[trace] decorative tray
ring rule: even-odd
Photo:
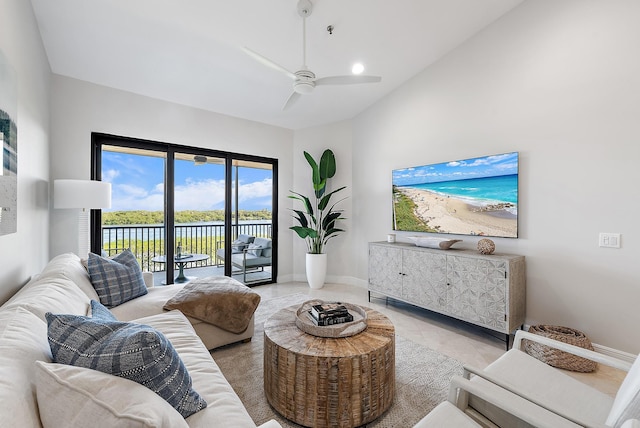
[[[462,242],[462,240],[458,239],[435,238],[431,237],[422,237],[413,236],[407,238],[414,242],[416,246],[431,248],[447,250],[454,244],[458,242]]]
[[[309,317],[309,311],[313,305],[329,303],[337,303],[335,302],[326,302],[322,300],[314,299],[305,302],[297,309],[295,323],[298,328],[308,334],[319,337],[335,338],[348,337],[359,333],[366,329],[367,325],[367,315],[365,310],[361,307],[353,304],[341,302],[340,304],[344,305],[353,317],[353,321],[337,324],[325,326],[317,326]]]

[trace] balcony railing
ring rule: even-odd
[[[114,255],[126,248],[130,249],[138,260],[143,270],[154,272],[165,270],[164,263],[154,263],[151,258],[165,254],[165,227],[161,225],[126,225],[124,226],[103,226],[103,250],[110,256]],[[216,248],[224,247],[224,224],[205,224],[185,225],[181,224],[175,226],[175,244],[180,243],[184,252],[210,255],[208,260],[186,264],[184,268],[216,266],[215,254]],[[272,223],[242,223],[232,226],[232,240],[240,234],[246,234],[258,237],[272,238]]]

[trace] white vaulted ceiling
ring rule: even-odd
[[[282,107],[292,91],[292,82],[287,76],[256,61],[241,49],[246,46],[292,71],[298,70],[302,64],[302,18],[297,14],[296,0],[31,0],[53,73],[172,102],[292,129],[298,129],[337,121],[353,117],[443,56],[523,1],[519,0],[313,0],[313,13],[307,20],[307,65],[319,77],[350,74],[353,62],[363,62],[366,74],[382,76],[382,83],[316,87],[312,94],[305,95],[290,109],[283,111]],[[334,27],[332,35],[326,29],[330,24]]]

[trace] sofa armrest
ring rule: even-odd
[[[516,331],[513,348],[525,352],[523,340],[530,340],[581,357],[627,372],[631,369],[632,363],[616,358],[593,351],[573,345],[521,330]]]

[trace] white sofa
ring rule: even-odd
[[[162,309],[162,304],[177,291],[179,286],[169,286],[150,289],[147,295],[139,297],[113,309],[112,313],[121,320],[134,320],[154,327],[167,337],[181,358],[192,379],[194,389],[208,403],[206,408],[184,419],[170,405],[143,386],[127,380],[87,369],[51,364],[51,353],[47,339],[46,312],[83,315],[87,315],[91,299],[98,300],[87,273],[76,255],[64,254],[55,258],[34,278],[0,308],[0,379],[1,425],[9,427],[92,426],[106,426],[110,418],[115,418],[112,426],[143,427],[166,426],[217,427],[223,421],[226,426],[241,427],[256,427],[240,400],[226,380],[207,349],[238,340],[238,336],[194,320],[189,320],[178,311],[167,312]],[[51,369],[49,382],[44,382],[41,374],[45,365]],[[79,396],[80,409],[74,408],[76,404],[69,396]],[[270,421],[262,427],[280,427],[276,421]]]

